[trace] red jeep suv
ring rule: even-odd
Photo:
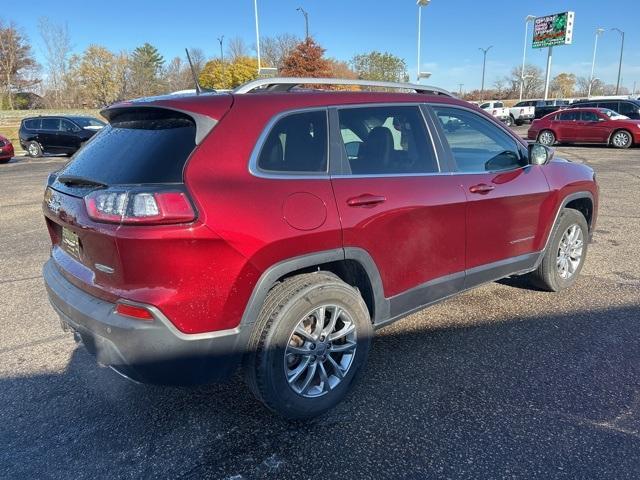
[[[529,145],[482,110],[435,87],[349,80],[272,78],[253,81],[229,93],[143,99],[113,105],[102,112],[109,122],[66,166],[49,177],[43,207],[53,246],[43,272],[50,300],[65,327],[103,364],[142,383],[187,384],[224,379],[241,365],[252,392],[271,409],[289,418],[308,418],[324,412],[342,400],[365,364],[374,330],[454,294],[506,276],[527,274],[536,286],[556,292],[573,284],[581,269],[596,218],[598,191],[593,171],[587,166],[553,158],[553,150],[539,144]],[[316,86],[333,83],[384,87],[386,91],[322,91]]]

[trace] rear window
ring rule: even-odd
[[[39,119],[32,119],[30,120],[25,120],[24,123],[25,128],[32,129],[38,129],[40,128],[41,120]]]
[[[59,173],[82,177],[109,185],[122,184],[165,183],[181,183],[183,179],[183,170],[189,156],[195,147],[196,126],[191,118],[184,114],[168,110],[153,108],[147,108],[136,110],[126,110],[114,116],[108,125],[97,134],[73,157],[71,162]]]

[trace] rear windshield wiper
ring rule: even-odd
[[[66,185],[84,186],[91,187],[107,187],[107,184],[80,176],[70,175],[66,175],[64,174],[57,177],[57,181]]]

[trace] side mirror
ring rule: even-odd
[[[550,162],[554,155],[554,150],[551,148],[541,144],[537,143],[533,143],[528,146],[529,158],[529,164],[534,165],[544,165]]]

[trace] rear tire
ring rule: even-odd
[[[555,135],[552,131],[548,130],[544,130],[538,134],[538,142],[544,145],[548,146],[552,146],[556,143],[556,139]]]
[[[33,141],[32,141],[27,143],[26,150],[29,156],[34,158],[41,157],[43,153],[41,147],[37,142]]]
[[[574,284],[583,266],[587,255],[588,239],[588,224],[581,212],[573,209],[565,208],[560,215],[558,221],[551,234],[550,240],[541,262],[537,269],[526,276],[527,280],[534,286],[544,290],[556,292],[568,288]]]
[[[633,137],[632,137],[631,133],[626,130],[619,130],[614,132],[611,138],[611,145],[617,148],[624,149],[628,148],[632,145],[633,141]]]
[[[343,400],[365,365],[372,336],[371,319],[365,303],[357,290],[334,276],[319,272],[294,276],[273,287],[267,297],[256,322],[243,364],[246,382],[256,397],[270,409],[286,418],[294,420],[307,419],[323,414]]]
[[[505,121],[505,125],[509,127],[512,127],[514,123],[514,120],[512,116],[509,116]]]

